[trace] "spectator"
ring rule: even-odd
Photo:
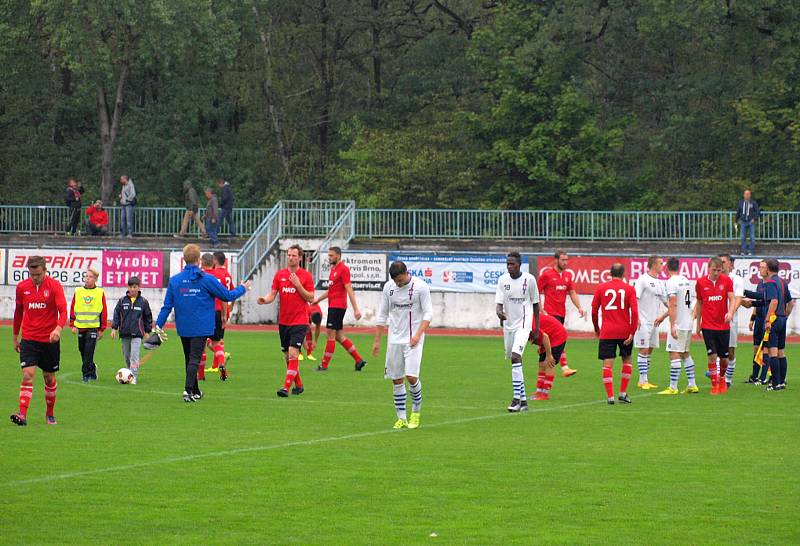
[[[95,236],[108,234],[108,226],[109,222],[108,213],[103,208],[101,200],[97,200],[87,208],[86,215],[89,217],[88,222],[88,228],[89,234]]]
[[[210,187],[205,187],[204,192],[207,201],[207,205],[205,213],[206,233],[207,231],[213,245],[219,245],[218,233],[219,223],[219,208],[216,196],[215,195]]]
[[[198,211],[199,209],[199,200],[198,195],[190,180],[186,179],[183,183],[185,206],[186,210],[183,217],[179,233],[174,235],[175,238],[185,237],[190,223],[193,219],[197,226],[199,231],[202,236],[206,236],[206,231],[199,217]]]
[[[738,204],[736,214],[736,222],[740,225],[741,239],[741,254],[753,255],[755,244],[755,226],[760,216],[760,209],[757,202],[751,199],[751,191],[747,189],[743,192],[743,197]],[[747,249],[746,240],[749,231],[749,249]]]
[[[84,189],[76,180],[71,178],[66,189],[65,200],[66,205],[69,207],[69,222],[67,232],[72,235],[75,235],[79,232],[78,227],[80,221],[81,199],[81,195],[84,191]]]
[[[136,203],[136,191],[133,181],[126,175],[121,175],[120,180],[122,187],[119,197],[121,208],[121,234],[125,237],[132,238],[133,234],[133,209]]]
[[[220,207],[221,211],[218,226],[218,231],[221,231],[223,221],[227,222],[230,237],[237,237],[235,222],[233,218],[233,207],[234,199],[232,189],[230,183],[220,178],[217,183],[222,192],[221,196]]]

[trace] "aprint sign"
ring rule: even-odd
[[[30,276],[27,267],[28,261],[31,256],[41,256],[45,261],[48,275],[57,280],[64,286],[78,286],[83,285],[85,272],[90,268],[97,270],[102,275],[102,252],[93,250],[28,249],[8,249],[8,261],[6,278],[9,283],[16,284]]]

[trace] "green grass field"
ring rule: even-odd
[[[798,447],[800,400],[794,388],[774,394],[744,383],[751,366],[741,357],[733,390],[725,397],[709,397],[708,380],[700,376],[701,395],[664,397],[632,389],[633,405],[606,406],[594,341],[569,341],[570,364],[580,372],[570,379],[557,378],[550,402],[534,403],[528,414],[509,415],[504,408],[511,399],[510,368],[501,358],[501,338],[428,337],[422,371],[424,398],[421,429],[391,431],[395,419],[390,383],[382,378],[382,356],[357,375],[350,359],[339,347],[328,374],[313,373],[309,362],[301,363],[306,393],[282,400],[275,396],[284,374],[275,333],[229,332],[225,348],[233,353],[231,380],[224,384],[213,375],[201,386],[207,397],[195,404],[182,403],[183,365],[175,335],[141,370],[139,386],[117,385],[112,375],[121,365],[119,342],[104,338],[97,351],[100,381],[82,385],[75,337],[67,332],[63,341],[55,428],[44,424],[44,393],[38,377],[27,428],[14,427],[6,416],[17,409],[19,373],[9,328],[0,328],[0,399],[6,414],[0,432],[0,542],[4,544],[55,543],[471,544],[591,543],[800,544],[800,451]],[[665,385],[668,363],[662,350],[651,373],[651,381]],[[535,390],[534,351],[527,353],[526,384]],[[365,357],[371,345],[370,336],[352,336]],[[705,355],[697,342],[693,352],[699,370]],[[789,347],[790,364],[800,362],[800,350]],[[615,366],[615,389],[619,383],[619,366]],[[752,349],[740,344],[743,357]]]

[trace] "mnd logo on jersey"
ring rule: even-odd
[[[293,294],[297,292],[297,289],[294,287],[282,287],[281,292],[284,293],[289,294]]]
[[[29,302],[28,307],[28,309],[45,309],[47,308],[47,304],[42,302]]]
[[[723,296],[719,295],[713,295],[715,296],[710,296],[708,299],[709,302],[717,301],[721,301],[723,300]]]

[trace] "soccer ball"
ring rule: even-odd
[[[128,384],[132,382],[134,378],[133,372],[127,368],[122,368],[117,371],[116,376],[116,380],[121,384]]]

